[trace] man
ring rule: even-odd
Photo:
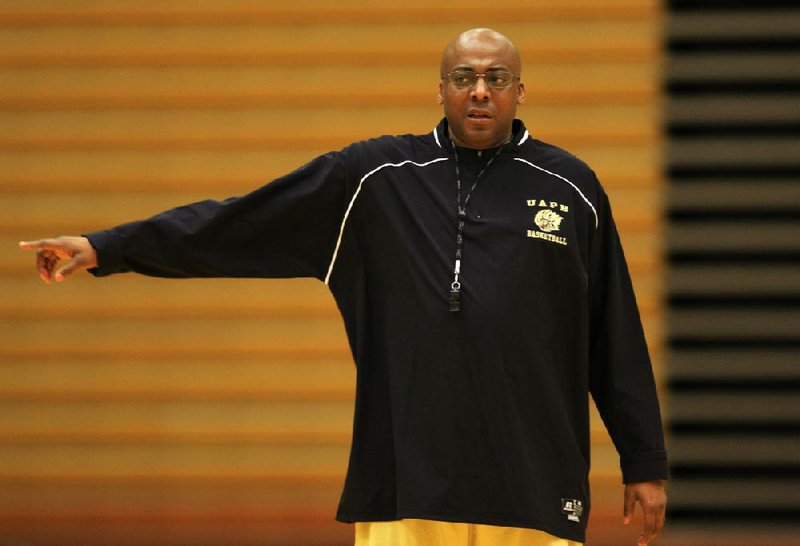
[[[21,243],[22,248],[37,250],[37,268],[44,282],[60,281],[79,268],[99,276],[128,271],[167,277],[317,277],[328,285],[341,312],[357,367],[356,409],[350,462],[337,519],[356,523],[357,546],[404,545],[562,546],[582,543],[590,506],[588,393],[592,394],[620,454],[625,487],[624,522],[628,523],[638,501],[644,511],[644,528],[637,544],[647,544],[663,526],[667,469],[656,391],[629,277],[606,196],[591,169],[568,153],[534,139],[514,114],[525,98],[518,51],[507,38],[488,28],[465,31],[445,48],[438,97],[446,116],[429,135],[377,138],[316,158],[296,171],[248,195],[219,202],[206,201],[168,211],[150,219],[86,235]]]

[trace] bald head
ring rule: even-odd
[[[477,48],[493,50],[509,64],[508,69],[514,74],[519,76],[521,71],[521,62],[519,52],[515,45],[506,37],[500,33],[488,28],[475,28],[463,32],[448,44],[443,53],[440,68],[440,75],[443,75],[455,68],[456,60],[466,51]]]
[[[509,39],[492,29],[476,28],[464,32],[446,46],[442,57],[438,101],[443,107],[451,140],[458,146],[476,149],[488,149],[502,145],[511,138],[517,106],[525,101],[525,90],[520,78],[521,64],[518,50]],[[454,83],[453,74],[459,75],[459,84]],[[463,85],[464,74],[468,83],[471,77],[471,84]]]

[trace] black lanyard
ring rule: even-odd
[[[455,144],[453,148],[455,159],[455,170],[457,186],[457,215],[458,221],[456,243],[456,252],[454,270],[454,280],[451,284],[448,301],[450,312],[456,312],[460,311],[461,305],[461,298],[460,296],[461,284],[459,277],[461,273],[461,261],[463,245],[463,231],[467,213],[467,205],[482,176],[488,168],[501,152],[504,145],[499,147],[495,153],[487,162],[477,175],[473,184],[466,196],[462,206],[461,197],[461,182],[458,153]]]

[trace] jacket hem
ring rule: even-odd
[[[585,530],[572,532],[535,521],[521,521],[498,517],[457,517],[443,514],[420,511],[407,510],[391,514],[381,513],[338,513],[336,517],[337,521],[344,523],[387,521],[394,521],[404,519],[422,519],[455,523],[475,524],[533,529],[545,532],[560,538],[581,543],[585,543]]]

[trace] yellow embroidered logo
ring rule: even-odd
[[[533,222],[539,230],[527,229],[527,237],[539,239],[566,246],[569,244],[565,237],[553,234],[558,231],[564,218],[559,212],[565,213],[569,212],[569,207],[554,201],[546,201],[542,199],[529,199],[526,204],[530,207],[536,207],[540,208],[534,216]]]
[[[560,224],[564,217],[549,209],[542,209],[534,216],[534,222],[543,232],[549,232],[558,231]]]

